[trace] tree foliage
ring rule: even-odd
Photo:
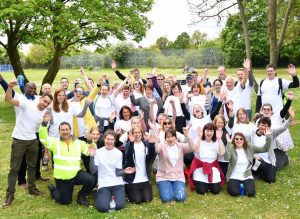
[[[206,33],[202,33],[198,30],[194,32],[191,37],[190,41],[191,41],[190,43],[192,47],[197,48],[201,47],[203,45],[208,41],[207,36],[207,34]]]
[[[156,41],[156,47],[161,50],[163,50],[167,49],[167,48],[169,41],[166,37],[159,37]]]
[[[172,48],[177,49],[188,49],[190,46],[190,37],[187,32],[182,32],[181,34],[177,36],[176,40],[173,42],[172,47]]]
[[[50,48],[47,47],[43,45],[41,45],[35,44],[31,46],[28,54],[28,58],[30,62],[30,63],[35,64],[46,64],[50,61],[51,57],[51,52]]]

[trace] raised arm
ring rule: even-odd
[[[282,110],[280,112],[280,117],[283,118],[286,116],[291,105],[293,98],[294,100],[294,96],[293,92],[289,91],[287,94],[287,101],[284,105]]]
[[[111,66],[113,70],[116,74],[120,80],[124,81],[126,78],[117,68],[117,66],[115,60],[113,60],[112,59]]]
[[[20,103],[19,102],[17,99],[13,98],[13,87],[14,87],[18,84],[17,81],[18,80],[12,80],[9,84],[5,94],[5,101],[11,104],[11,105],[16,106],[18,107]]]
[[[289,73],[292,77],[293,81],[289,84],[288,88],[295,88],[299,87],[299,79],[297,75],[295,66],[291,64],[289,64],[288,67],[288,71]]]
[[[266,142],[264,146],[262,147],[258,147],[254,145],[252,145],[253,147],[254,153],[260,153],[267,152],[269,149],[271,147],[273,138],[272,137],[272,133],[269,127],[268,128],[267,127],[265,132],[266,138]]]
[[[84,67],[81,67],[80,72],[83,77],[85,81],[86,86],[88,87],[89,91],[92,91],[93,87],[90,82],[86,73],[83,68]]]
[[[119,93],[127,82],[129,81],[131,77],[130,78],[130,74],[124,79],[126,80],[123,80],[115,90],[113,93],[114,98],[116,98]]]
[[[195,151],[195,147],[193,139],[189,136],[189,129],[191,126],[187,127],[184,127],[183,130],[187,143],[183,143],[183,153],[189,153]]]

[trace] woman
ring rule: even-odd
[[[174,122],[168,117],[166,117],[162,123],[160,129],[158,131],[157,135],[159,139],[159,143],[164,143],[165,141],[165,133],[170,129],[176,130]],[[180,142],[185,142],[185,136],[181,133],[177,131],[176,132],[176,139]]]
[[[98,211],[103,212],[107,212],[110,208],[110,202],[113,196],[116,203],[116,210],[124,209],[125,205],[125,194],[124,185],[122,177],[125,174],[130,174],[135,172],[135,168],[129,167],[122,171],[122,154],[119,150],[114,147],[116,140],[116,134],[111,130],[107,130],[104,134],[104,147],[96,150],[96,147],[90,147],[90,165],[91,173],[95,175],[98,171],[98,190],[95,195],[95,205]]]
[[[101,133],[103,133],[107,130],[111,128],[112,124],[110,120],[109,119],[113,113],[114,115],[115,113],[115,108],[113,102],[113,98],[108,95],[109,93],[109,85],[104,83],[101,87],[100,91],[100,95],[97,95],[93,103],[93,108],[95,113],[94,117],[96,122],[100,129]]]
[[[163,84],[163,95],[162,100],[164,104],[166,100],[169,95],[170,95],[171,91],[171,87],[172,83],[169,81],[165,81]]]
[[[217,158],[218,158],[218,155],[224,155],[225,149],[222,140],[221,141],[222,134],[221,132],[217,132],[215,126],[211,123],[204,125],[203,132],[201,128],[198,129],[198,141],[196,145],[195,152],[195,156],[192,162],[190,170],[188,176],[191,190],[193,190],[195,185],[197,193],[202,195],[210,191],[214,194],[219,194],[221,187],[224,183],[224,176],[219,166]]]
[[[143,112],[144,116],[143,116],[145,124],[148,132],[150,128],[148,123],[149,119],[153,124],[158,114],[162,109],[163,108],[163,104],[160,98],[156,97],[153,96],[153,86],[149,85],[146,85],[145,91],[145,95],[137,99],[135,95],[131,95],[130,98],[134,106],[139,106],[139,109]]]
[[[227,145],[227,141],[226,136],[228,133],[225,127],[226,123],[225,117],[222,115],[218,115],[214,118],[213,122],[214,126],[215,126],[217,131],[222,135],[221,139],[223,143],[225,149],[225,145]],[[218,159],[219,165],[224,175],[226,175],[226,174],[228,167],[228,161],[225,161],[224,156],[222,155],[218,155]]]
[[[144,93],[144,88],[143,84],[139,81],[135,81],[132,83],[132,87],[133,89],[132,94],[136,100],[137,99],[143,97]],[[137,106],[135,107],[137,112],[139,112],[140,109],[139,106]]]
[[[243,108],[241,108],[237,110],[236,117],[234,123],[228,123],[228,126],[231,130],[231,135],[233,135],[237,132],[240,132],[244,134],[248,143],[250,143],[253,132],[256,130],[255,126],[256,125],[249,121],[249,120],[247,111]]]
[[[143,135],[143,131],[140,126],[133,126],[133,127],[129,135],[129,141],[127,141],[125,155],[125,167],[132,167],[136,169],[135,173],[125,175],[124,180],[126,182],[125,186],[125,190],[130,202],[137,204],[139,204],[142,202],[149,202],[153,199],[152,186],[150,182],[151,164],[155,157],[155,149],[154,142],[147,142],[142,140]]]
[[[218,79],[216,79],[215,81],[214,79],[213,86],[214,90],[213,91],[211,101],[211,111],[214,111],[217,107],[218,100],[221,93],[221,89],[223,85],[223,84],[222,80]]]
[[[145,125],[138,116],[135,116],[131,118],[131,127],[137,126],[141,128],[145,133],[146,127]],[[131,130],[128,132],[124,132],[119,138],[117,145],[118,147],[118,145],[122,145],[126,143],[128,139],[128,133],[132,132],[131,131]]]
[[[183,169],[183,157],[185,153],[191,153],[194,149],[194,144],[192,139],[188,135],[188,129],[183,127],[185,137],[187,138],[187,143],[181,143],[177,142],[176,135],[176,131],[173,129],[169,129],[165,134],[165,142],[158,143],[158,138],[155,146],[155,150],[159,157],[157,174],[156,175],[156,182],[159,190],[160,198],[162,202],[169,202],[173,200],[180,202],[185,201],[186,197],[185,180]]]
[[[118,119],[114,125],[114,131],[119,135],[130,131],[132,127],[131,126],[131,118],[133,117],[133,113],[129,107],[125,105],[121,107],[119,115],[119,121]]]
[[[240,195],[240,186],[243,186],[245,194],[250,197],[256,195],[255,187],[255,183],[253,178],[251,169],[253,165],[254,154],[256,153],[267,152],[271,146],[272,141],[272,137],[270,129],[266,128],[265,132],[266,138],[266,144],[262,147],[258,147],[248,143],[244,135],[240,132],[236,132],[231,140],[228,135],[227,142],[228,142],[224,156],[224,159],[229,161],[229,164],[227,172],[226,177],[228,184],[228,193],[232,196],[236,196]]]
[[[206,98],[207,100],[203,86],[199,86],[201,85],[197,83],[194,83],[191,88],[191,94],[188,95],[188,100],[187,102],[188,110],[192,115],[194,105],[200,105],[202,109],[206,109],[203,112],[205,117],[206,114],[207,116],[207,111],[210,106],[209,101],[207,105],[207,103]]]
[[[171,91],[170,95],[167,98],[165,102],[163,107],[165,111],[166,114],[170,117],[176,117],[175,122],[176,130],[181,133],[183,133],[183,127],[187,126],[186,125],[186,119],[184,116],[184,115],[183,111],[181,107],[180,98],[182,91],[180,84],[177,82],[175,82],[171,87]]]

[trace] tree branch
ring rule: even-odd
[[[6,45],[0,41],[0,45],[6,49],[7,50],[8,49],[7,45]]]

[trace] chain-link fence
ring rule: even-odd
[[[181,68],[186,65],[196,68],[210,67],[214,67],[225,64],[225,53],[218,49],[212,48],[208,48],[206,49],[197,49],[175,50],[151,51],[146,51],[140,50],[128,53],[123,56],[122,60],[118,60],[118,65],[126,68],[137,67],[151,67],[156,66],[162,68]],[[86,55],[81,55],[70,57],[63,57],[61,61],[61,68],[78,68],[81,66],[86,67],[101,68],[110,67],[111,57],[101,54],[88,54]]]

